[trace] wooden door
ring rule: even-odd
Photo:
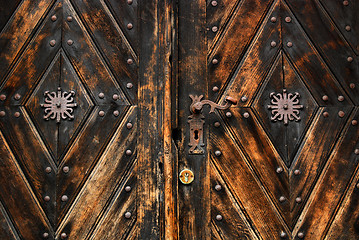
[[[287,0],[266,1],[257,0],[249,1],[212,0],[208,1],[179,1],[178,41],[179,51],[178,71],[179,119],[177,145],[179,152],[178,172],[187,169],[193,170],[194,180],[190,185],[178,184],[179,218],[179,239],[359,239],[359,176],[358,169],[359,153],[358,104],[359,99],[358,86],[359,82],[358,53],[358,3],[354,1]],[[208,150],[201,153],[191,154],[190,126],[188,116],[192,114],[189,107],[192,102],[190,94],[200,96],[223,105],[227,96],[238,99],[238,104],[226,110],[218,110],[210,114],[205,106],[202,111],[204,119],[203,132],[204,144],[202,148]]]
[[[158,52],[159,37],[155,34],[158,10],[156,1],[139,3],[135,0],[82,1],[58,0],[26,0],[22,1],[1,1],[0,70],[0,177],[1,181],[0,194],[0,239],[121,239],[158,238],[159,200],[157,179],[159,179],[157,153],[159,131],[158,104],[152,100],[161,96],[157,92],[158,70],[157,62],[153,58]]]

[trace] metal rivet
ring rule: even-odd
[[[127,58],[127,64],[131,65],[132,63],[133,65],[133,59],[129,58],[128,60]]]
[[[358,120],[352,120],[352,122],[351,122],[353,126],[356,126],[358,122],[356,121]]]
[[[126,124],[126,126],[129,130],[130,129],[133,127],[132,122],[131,124],[130,122]]]
[[[346,32],[347,31],[351,31],[351,27],[348,25],[346,26],[345,27]]]
[[[242,102],[246,102],[248,99],[248,97],[246,96],[242,96],[241,99]]]
[[[278,167],[276,170],[276,171],[278,174],[282,172],[283,172],[283,168],[282,167]]]
[[[98,115],[99,113],[99,116],[103,117],[105,114],[105,112],[103,111],[99,111]]]
[[[215,64],[213,65],[218,64],[218,59],[214,58],[212,61],[212,64]]]
[[[294,172],[295,175],[300,175],[301,171],[298,169],[297,168]]]
[[[289,23],[290,21],[291,23],[291,17],[286,17],[285,20],[285,22]]]
[[[50,197],[49,196],[45,196],[44,199],[46,202],[50,201]]]
[[[212,1],[211,4],[214,8],[215,7],[218,5],[218,2],[216,1]]]
[[[57,18],[54,14],[51,18],[51,19],[53,22],[57,20]]]
[[[281,196],[279,199],[280,202],[283,202],[287,199],[283,196]]]
[[[126,212],[124,216],[126,216],[124,217],[128,219],[131,218],[131,213],[130,212]]]
[[[100,99],[103,99],[105,95],[105,94],[101,92],[102,93],[98,93],[100,94],[98,95]]]
[[[217,215],[216,218],[217,221],[221,221],[223,219],[222,215]]]
[[[125,189],[126,192],[130,192],[131,190],[131,186],[126,186]]]
[[[340,101],[340,102],[344,101],[344,96],[338,96],[338,101]]]
[[[15,100],[19,100],[21,97],[21,95],[17,93],[18,94],[15,94],[14,98]]]
[[[271,17],[271,22],[274,23],[275,23],[277,19],[275,18],[277,17]]]
[[[132,151],[128,149],[127,151],[126,149],[126,155],[130,156],[132,153]]]
[[[287,45],[287,47],[292,47],[293,46],[292,42],[288,42]]]
[[[20,117],[20,112],[15,112],[14,115],[16,118]]]
[[[0,100],[3,101],[6,99],[6,95],[2,94],[0,96]]]
[[[281,231],[280,236],[282,238],[284,238],[288,235],[283,231]]]
[[[116,109],[113,113],[113,115],[117,117],[118,115],[119,117],[119,111],[117,110]]]
[[[304,233],[302,232],[300,232],[297,234],[299,238],[303,238],[304,237]]]
[[[273,41],[270,43],[271,47],[276,47],[276,45],[277,45],[275,41]]]
[[[353,60],[353,58],[352,57],[348,57],[347,60],[348,62],[352,62]]]
[[[324,112],[323,115],[325,118],[329,117],[329,113],[328,112]]]
[[[133,27],[133,24],[132,23],[128,23],[127,26],[127,27],[130,31]]]
[[[358,148],[354,150],[354,153],[357,155],[359,155],[359,149]]]
[[[214,125],[216,128],[220,127],[221,123],[220,125],[220,121],[219,123],[218,121],[214,123]]]
[[[216,192],[217,191],[221,191],[222,187],[221,185],[217,184],[215,187]]]
[[[301,197],[298,197],[294,200],[298,203],[301,203],[302,201]]]
[[[63,172],[66,173],[70,172],[69,171],[69,167],[68,166],[64,166],[63,168]]]
[[[73,43],[73,40],[69,39],[67,42],[67,43],[70,47]]]
[[[6,111],[0,111],[0,117],[4,117],[6,115],[5,112]]]
[[[216,86],[215,85],[212,89],[213,92],[218,92],[219,88]]]
[[[230,112],[226,112],[226,115],[228,118],[232,116],[232,113]]]
[[[117,94],[113,94],[113,98],[112,96],[113,100],[115,100],[115,101],[119,99],[119,95]]]
[[[246,113],[243,113],[243,117],[245,118],[249,118],[249,116],[250,116],[248,112],[244,112]]]
[[[48,238],[49,237],[49,233],[45,232],[45,234],[44,232],[42,236],[44,237],[42,238]]]
[[[60,237],[61,235],[61,239],[63,239],[67,238],[67,234],[65,233],[61,233]]]
[[[68,16],[67,19],[68,22],[72,22],[73,19],[72,16]]]
[[[50,46],[54,47],[56,43],[56,41],[55,40],[51,40],[49,44],[50,44]]]
[[[217,26],[213,26],[212,28],[212,32],[217,32],[218,31],[218,27]]]
[[[45,170],[46,173],[51,173],[52,170],[51,167],[46,167]]]
[[[322,100],[324,101],[328,101],[329,97],[327,95],[323,95],[325,96],[322,96]]]
[[[359,190],[359,181],[356,185],[356,186]]]
[[[338,116],[342,118],[343,116],[344,118],[345,113],[343,111],[339,111],[338,114]]]
[[[350,3],[346,0],[344,2],[343,0],[343,5],[346,6],[350,5],[348,4]]]
[[[221,155],[221,151],[217,150],[216,152],[215,150],[215,154],[216,156],[220,156]]]
[[[133,0],[127,0],[127,4],[131,5],[133,2]]]
[[[61,197],[61,201],[65,202],[68,201],[68,196],[66,195],[64,195]]]
[[[126,87],[129,89],[131,89],[133,86],[133,84],[131,83],[127,83]]]
[[[349,85],[351,89],[354,89],[355,88],[355,84],[354,83],[350,83],[350,85]]]

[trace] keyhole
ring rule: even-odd
[[[195,130],[194,133],[195,134],[194,139],[197,140],[199,139],[198,132],[198,130]]]
[[[186,172],[185,175],[185,182],[188,182],[189,181],[188,178],[189,177],[189,173]]]

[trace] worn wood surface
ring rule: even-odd
[[[169,0],[0,0],[0,239],[271,239],[349,239],[359,239],[359,169],[359,110],[358,17],[359,5],[356,1],[296,0],[209,0],[205,1]],[[204,121],[204,154],[189,154],[189,136],[190,94],[198,95],[222,105],[228,95],[239,100],[236,106],[209,114],[207,106],[203,110]],[[64,91],[75,90],[74,120],[44,120],[44,91],[56,91],[59,86]],[[285,126],[282,120],[271,121],[271,93],[282,93],[284,88],[289,93],[299,92],[299,103],[304,106],[299,111],[300,121],[291,121]],[[194,181],[187,186],[179,182],[177,174],[186,167],[194,172]]]

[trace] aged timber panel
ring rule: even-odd
[[[358,4],[354,1],[279,0],[273,1],[247,0],[241,1],[209,0],[207,4],[208,68],[209,99],[222,104],[228,95],[240,100],[237,106],[232,106],[227,112],[219,111],[205,118],[210,130],[209,142],[211,185],[211,223],[212,239],[359,239],[358,211],[358,167],[359,155],[358,108],[359,84],[357,18]],[[284,114],[283,120],[279,113]]]
[[[138,173],[137,155],[138,105],[137,95],[139,52],[138,32],[139,27],[137,1],[114,1],[25,0],[8,3],[1,1],[0,70],[0,174],[1,180],[0,203],[0,239],[135,239],[137,232],[137,220],[136,185]]]

